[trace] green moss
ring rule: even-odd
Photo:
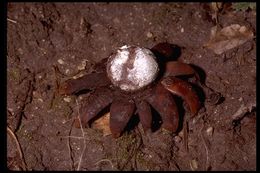
[[[116,159],[118,163],[118,169],[121,170],[131,170],[131,164],[129,164],[131,159],[140,151],[138,151],[139,147],[139,142],[138,137],[137,137],[133,134],[127,134],[125,133],[124,135],[119,138],[118,138],[117,142],[118,146],[116,152]]]
[[[25,131],[24,127],[26,126],[22,125],[21,125],[17,131],[17,133],[16,131],[17,135],[28,140],[29,141],[33,139],[33,135],[32,132]]]
[[[142,165],[140,166],[144,169],[142,170],[152,170],[153,168],[153,162],[152,162],[143,156],[145,155],[141,153],[138,153],[136,158],[136,162],[140,165]]]
[[[18,131],[15,133],[20,134],[22,133],[22,128],[23,130],[24,125],[21,124],[17,130]]]
[[[232,3],[232,7],[237,11],[241,11],[239,10],[243,11],[248,10],[246,9],[250,8],[254,10],[256,9],[256,3],[254,2],[235,2],[237,3]]]
[[[114,169],[127,171],[128,170],[135,170],[138,168],[133,168],[132,162],[133,160],[137,164],[139,169],[146,170],[153,170],[156,165],[151,160],[147,158],[147,155],[143,154],[143,153],[140,148],[141,148],[142,141],[141,137],[137,136],[133,133],[128,134],[124,133],[121,137],[116,140],[116,149],[111,152],[105,154],[105,158],[111,160],[116,168]]]
[[[8,76],[9,77],[15,81],[18,82],[20,79],[20,70],[16,68],[13,68],[9,71]]]
[[[63,115],[66,119],[70,119],[72,114],[72,111],[70,107],[68,106],[64,106],[62,110]]]
[[[60,96],[56,96],[52,101],[51,103],[50,101],[50,109],[54,110],[53,111],[61,113],[66,119],[72,118],[69,116],[71,116],[72,110],[68,105],[69,104],[62,99],[64,98]]]
[[[167,130],[163,128],[161,130],[162,134],[167,135],[172,135],[172,132]]]

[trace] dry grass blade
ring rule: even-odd
[[[20,144],[16,136],[13,132],[9,127],[7,127],[7,131],[9,134],[14,140],[16,144],[17,149],[19,153],[20,158],[22,162],[22,166],[23,170],[27,170],[27,168],[24,157]]]
[[[204,136],[202,130],[203,132],[204,126],[205,125],[203,125],[200,131],[200,133],[199,133],[202,139],[204,147],[206,151],[206,156],[205,171],[207,171],[208,170],[210,166],[209,165],[209,161],[210,163],[209,158],[209,147],[208,140],[207,142]]]
[[[78,168],[77,166],[77,171],[79,171],[81,167],[82,159],[86,149],[86,144],[85,135],[81,121],[80,117],[79,108],[78,100],[76,99],[77,106],[78,116],[80,127],[82,133],[82,137],[84,138],[83,142],[84,140],[84,145],[81,155],[79,159]]]
[[[242,104],[238,110],[232,115],[232,120],[237,120],[242,118],[247,112],[251,112],[256,106],[256,104],[254,103],[250,103],[246,105]]]
[[[109,162],[111,166],[112,169],[114,169],[114,166],[111,160],[107,159],[102,159],[100,160],[94,164],[97,165],[102,162]]]
[[[67,138],[80,139],[84,139],[84,137],[74,136],[69,136],[71,135],[67,136],[59,136],[62,138]]]
[[[189,153],[188,140],[188,131],[189,133],[188,126],[188,122],[187,118],[184,118],[184,125],[183,130],[184,128],[184,134],[183,132],[184,136],[184,142],[185,152],[188,153]]]
[[[74,159],[73,159],[71,151],[72,151],[72,148],[70,144],[70,139],[72,138],[68,138],[67,143],[67,144],[69,151],[69,156],[71,160],[71,170],[75,170],[74,163]],[[72,130],[72,124],[71,126],[69,133],[69,137],[71,134]],[[74,121],[72,123],[73,125]]]
[[[7,18],[7,21],[11,22],[16,24],[17,22],[17,21]]]

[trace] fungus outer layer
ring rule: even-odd
[[[107,69],[107,73],[109,78],[114,85],[126,91],[135,91],[140,89],[150,84],[156,79],[159,69],[155,56],[149,49],[135,46],[129,46],[125,45],[120,48],[117,53],[110,56],[108,60]]]

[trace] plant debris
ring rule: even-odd
[[[211,29],[211,33],[210,40],[206,44],[205,46],[210,49],[214,51],[214,53],[219,54],[221,54],[231,49],[239,46],[243,44],[247,41],[254,38],[254,33],[245,26],[242,26],[238,24],[232,24],[219,30],[217,26],[212,27]]]
[[[105,114],[94,122],[93,121],[92,127],[95,129],[101,130],[103,134],[103,136],[107,136],[111,134],[109,123],[110,116],[110,112],[109,112]]]
[[[255,10],[256,8],[256,3],[254,2],[240,2],[238,3],[237,1],[236,3],[232,3],[232,8],[233,8],[237,11],[241,11],[239,10],[244,11],[245,11],[249,9],[249,8]]]

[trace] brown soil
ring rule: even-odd
[[[256,97],[256,51],[255,40],[251,40],[242,45],[228,51],[221,55],[217,55],[203,46],[209,39],[210,29],[217,24],[212,17],[214,12],[199,3],[9,3],[7,16],[8,20],[7,27],[7,76],[8,127],[15,133],[18,143],[14,142],[16,138],[8,133],[7,144],[8,168],[14,170],[152,170],[256,170],[256,115],[255,111]],[[107,57],[119,47],[125,44],[139,45],[150,48],[156,44],[165,41],[178,45],[183,48],[179,60],[199,66],[206,72],[206,85],[221,93],[224,99],[217,105],[211,105],[205,101],[205,111],[188,122],[188,126],[175,135],[160,129],[149,135],[142,134],[138,127],[115,140],[111,135],[105,136],[99,131],[92,128],[84,128],[84,140],[81,130],[73,127],[73,112],[77,112],[77,105],[81,102],[80,98],[88,97],[87,93],[79,97],[75,96],[62,97],[57,94],[57,84],[69,78],[90,72],[94,64]],[[219,24],[224,27],[233,24],[244,25],[255,32],[256,26],[256,14],[255,10],[237,11],[219,12],[218,16]],[[184,129],[188,129],[188,136],[185,136]],[[19,152],[18,142],[21,147]]]

